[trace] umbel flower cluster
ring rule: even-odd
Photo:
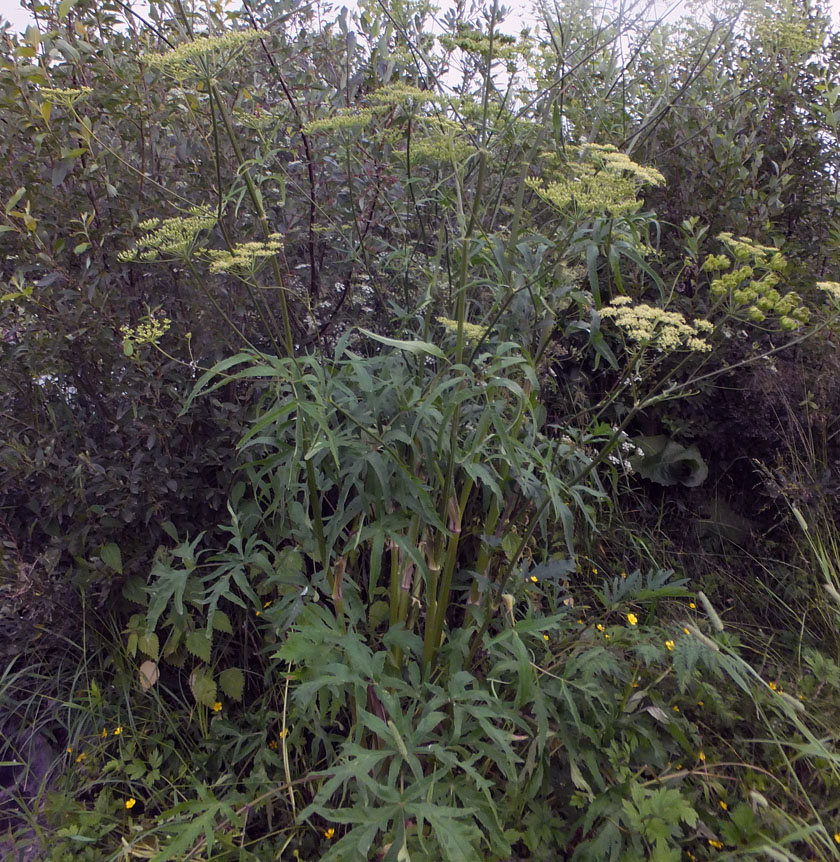
[[[778,317],[780,329],[792,331],[810,319],[810,313],[795,290],[782,294],[777,288],[788,262],[777,249],[759,244],[747,237],[735,237],[730,233],[721,233],[717,238],[727,246],[737,266],[729,272],[722,272],[730,267],[732,261],[725,255],[710,255],[705,259],[702,267],[703,271],[718,274],[710,283],[710,292],[713,297],[729,296],[735,309],[745,307],[746,318],[755,323],[762,323],[770,316]]]
[[[282,247],[282,237],[279,233],[270,234],[267,241],[261,242],[255,241],[236,245],[230,250],[211,250],[207,252],[210,262],[209,268],[212,273],[231,272],[249,274],[253,274],[264,258],[268,258],[280,251]]]
[[[202,232],[213,228],[217,221],[215,211],[208,208],[199,207],[191,209],[187,216],[176,217],[163,220],[152,219],[141,222],[137,227],[146,232],[131,249],[121,252],[118,257],[119,261],[185,260],[192,255],[198,238]]]
[[[197,71],[203,71],[202,64],[221,68],[227,64],[247,45],[270,34],[263,31],[252,30],[230,31],[218,36],[200,37],[192,41],[184,43],[169,51],[158,53],[145,53],[142,58],[149,67],[163,71],[177,78],[182,78]]]
[[[133,328],[125,325],[120,328],[125,345],[141,346],[145,344],[155,344],[169,329],[172,321],[168,318],[160,316],[156,313],[151,313],[146,319]]]
[[[577,210],[587,213],[599,213],[606,212],[613,216],[621,216],[634,210],[639,206],[638,193],[642,185],[662,185],[665,179],[657,170],[638,164],[612,146],[590,144],[585,146],[569,148],[570,160],[566,168],[567,174],[561,178],[545,182],[537,178],[526,179],[526,184],[544,200],[559,209],[565,209],[573,205]]]
[[[84,98],[92,92],[92,88],[83,86],[78,88],[61,88],[40,87],[38,91],[39,95],[47,102],[62,105],[66,107],[70,107],[80,100]]]
[[[706,320],[688,321],[681,313],[669,311],[643,303],[634,304],[628,296],[618,296],[613,299],[610,304],[602,308],[600,312],[602,318],[612,319],[630,341],[634,341],[645,347],[652,347],[662,350],[673,350],[684,348],[699,352],[707,352],[711,350],[711,345],[705,337],[713,330],[712,324]]]
[[[470,323],[465,321],[463,325],[463,334],[466,341],[472,343],[476,343],[486,336],[489,331],[489,327],[484,327],[477,324]],[[454,320],[443,317],[436,317],[437,322],[442,325],[448,334],[457,335],[458,327],[458,322]]]

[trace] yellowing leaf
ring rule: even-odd
[[[208,708],[212,708],[217,699],[217,691],[216,684],[208,672],[205,668],[199,668],[192,673],[190,679],[190,685],[193,695],[198,703],[202,704]]]

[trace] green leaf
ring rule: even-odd
[[[5,210],[6,214],[10,213],[26,192],[26,187],[22,186],[10,197],[5,206]]]
[[[218,679],[219,685],[223,693],[228,697],[236,702],[240,702],[243,696],[245,679],[242,670],[235,668],[228,668],[220,673]]]
[[[77,0],[63,0],[59,3],[58,12],[58,17],[60,21],[66,18],[70,10],[74,7]]]
[[[137,646],[144,654],[157,661],[159,654],[159,640],[157,634],[153,632],[148,632],[138,636],[137,641]]]
[[[185,641],[185,646],[190,653],[206,662],[209,662],[211,651],[211,640],[207,638],[203,631],[193,631],[186,636]]]
[[[122,559],[120,549],[115,543],[109,543],[102,547],[100,551],[100,558],[104,564],[121,575],[123,571]]]
[[[212,626],[213,630],[220,631],[228,634],[232,634],[232,626],[229,617],[224,611],[216,610],[212,618]]]
[[[415,355],[431,355],[444,360],[447,358],[441,349],[432,343],[418,340],[404,340],[389,338],[372,332],[361,327],[357,327],[359,332],[378,342]]]

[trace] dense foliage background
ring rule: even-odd
[[[157,2],[141,15],[117,0],[33,4],[37,27],[0,39],[0,480],[0,853],[20,859],[636,860],[840,858],[840,542],[837,517],[838,395],[840,42],[818,2],[720,3],[662,19],[648,0],[570,0],[538,6],[540,26],[511,36],[500,5],[462,2],[443,12],[420,0],[360,4],[358,11],[270,0],[235,6]]]

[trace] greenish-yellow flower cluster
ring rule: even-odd
[[[397,82],[381,88],[370,94],[369,99],[373,104],[395,106],[408,104],[421,105],[441,100],[434,92],[409,85],[403,82]]]
[[[253,30],[228,31],[220,36],[201,37],[189,42],[183,43],[170,51],[159,53],[147,53],[141,56],[148,66],[168,73],[176,77],[181,77],[196,70],[196,64],[202,62],[226,65],[244,46],[268,35],[266,32]]]
[[[541,198],[559,209],[564,209],[573,205],[578,210],[585,213],[599,213],[606,212],[613,216],[621,216],[634,210],[639,206],[638,193],[641,185],[662,185],[665,179],[657,170],[634,163],[627,155],[610,146],[587,145],[580,147],[569,148],[571,159],[568,165],[568,174],[562,178],[545,182],[537,178],[531,178],[525,181]]]
[[[230,250],[211,250],[207,252],[210,262],[209,268],[212,273],[235,272],[243,274],[253,274],[258,268],[262,260],[275,254],[282,249],[282,235],[274,233],[270,235],[266,242],[249,242],[236,245]]]
[[[70,107],[78,101],[82,99],[92,92],[92,88],[83,86],[76,88],[58,88],[40,87],[38,91],[39,95],[46,101],[52,103]]]
[[[729,272],[720,274],[711,281],[710,292],[713,297],[729,296],[735,309],[743,308],[747,319],[755,323],[763,323],[770,315],[778,317],[780,329],[791,331],[810,320],[810,312],[794,290],[781,294],[777,287],[787,266],[786,258],[775,248],[762,245],[746,237],[735,237],[730,233],[722,233],[718,237],[727,247],[735,258],[736,268]],[[725,255],[711,255],[705,259],[702,269],[707,272],[719,273],[731,264]]]
[[[120,261],[185,260],[191,256],[201,233],[214,227],[217,221],[215,211],[205,208],[193,208],[189,215],[162,220],[158,219],[146,220],[138,225],[139,229],[146,232],[135,244],[132,248],[117,255]]]
[[[441,116],[427,118],[418,128],[417,134],[411,138],[410,155],[412,165],[424,163],[461,163],[478,151],[466,134],[474,130],[470,127],[465,128],[451,119]]]
[[[631,298],[619,295],[600,311],[601,317],[611,319],[623,331],[627,338],[645,347],[652,347],[663,350],[674,350],[682,348],[699,352],[707,352],[711,350],[711,346],[706,337],[713,329],[712,324],[705,320],[688,321],[681,313],[669,311],[643,303],[633,304]]]
[[[341,109],[332,116],[317,119],[304,124],[303,131],[308,134],[346,130],[366,125],[373,119],[374,113],[372,109]]]
[[[160,316],[154,311],[143,321],[133,328],[125,325],[120,328],[123,338],[123,348],[126,355],[131,356],[134,352],[134,348],[147,344],[155,344],[170,329],[171,319]]]
[[[486,327],[471,323],[465,321],[463,325],[463,334],[466,341],[472,343],[476,343],[485,337],[490,330]],[[458,322],[454,320],[443,317],[436,317],[437,322],[441,324],[448,333],[453,335],[457,335],[458,327]]]

